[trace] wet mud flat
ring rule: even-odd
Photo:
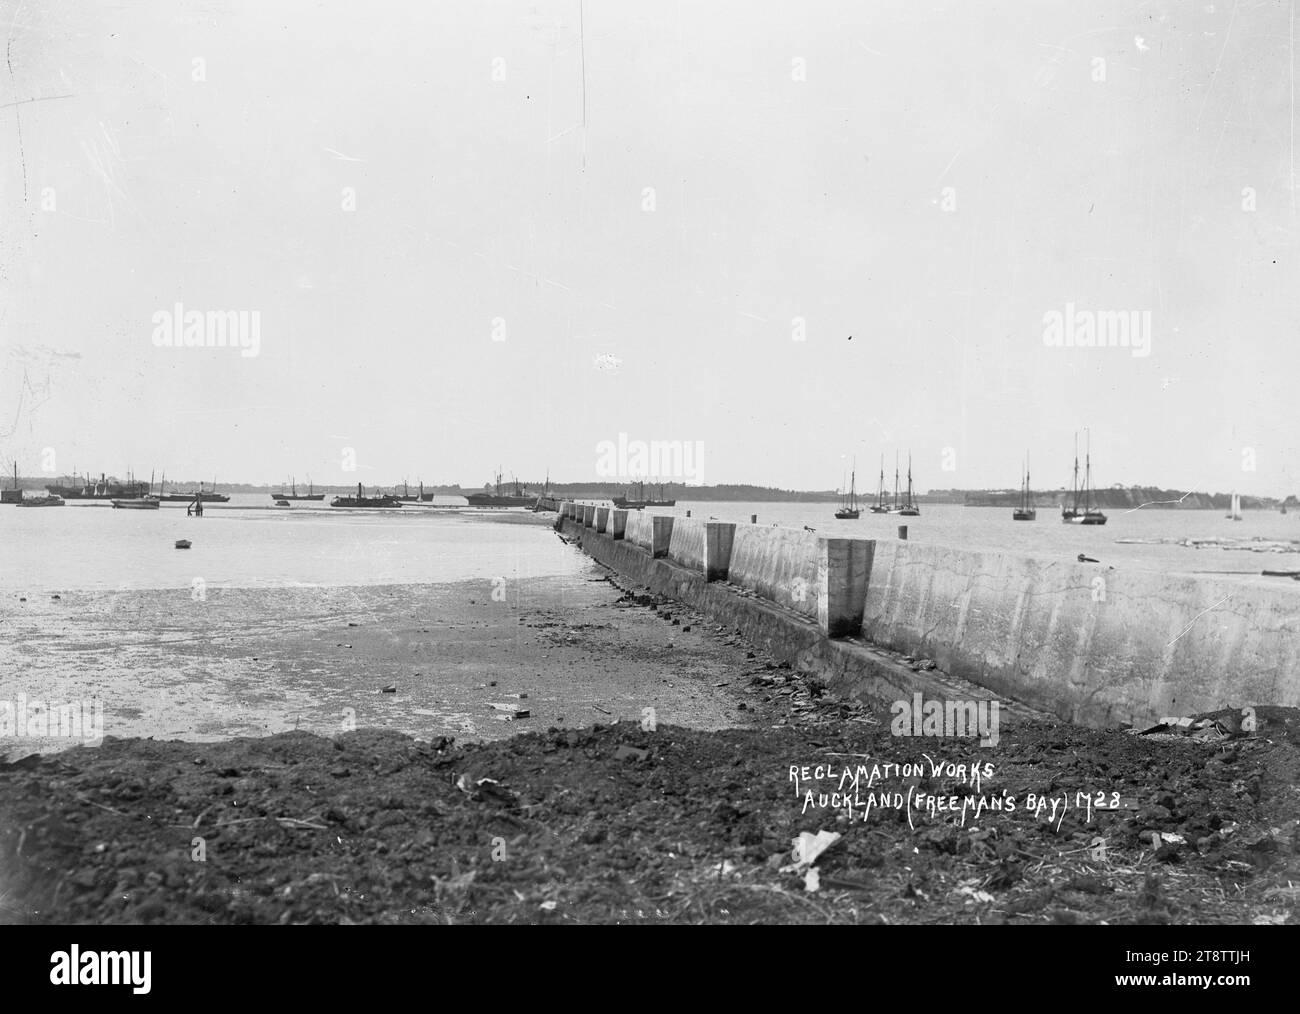
[[[206,743],[109,738],[101,746],[28,757],[0,768],[0,919],[10,922],[135,923],[789,922],[808,923],[1295,923],[1297,915],[1300,723],[1294,710],[1260,708],[1257,731],[1212,742],[1086,730],[1044,720],[1004,725],[997,744],[910,735],[890,705],[832,700],[818,681],[770,662],[725,631],[711,630],[709,639],[735,655],[728,673],[715,679],[748,726],[710,729],[615,715],[577,728],[550,725],[505,738],[470,742],[367,728],[330,737],[300,731]],[[612,608],[673,630],[699,621],[662,602],[625,592]],[[809,864],[792,852],[792,838],[824,832],[840,835]]]
[[[205,588],[200,599],[189,588],[6,596],[0,599],[0,701],[23,706],[22,727],[5,732],[0,715],[0,761],[70,745],[41,717],[71,703],[95,702],[106,736],[206,741],[300,730],[331,736],[356,728],[384,728],[426,738],[445,735],[467,740],[504,738],[526,725],[583,726],[654,709],[660,721],[701,728],[720,728],[748,721],[721,683],[745,660],[745,651],[686,624],[662,620],[647,610],[625,608],[620,593],[593,564],[573,575],[418,585]],[[512,713],[493,704],[530,712],[526,720],[501,721]]]

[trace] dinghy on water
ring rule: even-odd
[[[1231,504],[1229,513],[1225,517],[1230,520],[1237,521],[1243,520],[1241,513],[1240,500],[1239,494],[1234,491],[1231,496]]]

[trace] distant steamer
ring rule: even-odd
[[[92,482],[88,475],[85,482],[79,485],[66,485],[52,484],[46,486],[47,492],[54,496],[74,500],[110,500],[116,498],[137,498],[149,495],[150,483],[138,482],[131,476],[124,482],[114,479],[109,479],[102,473],[99,482]],[[76,478],[75,472],[73,478],[75,484]]]
[[[483,493],[467,494],[466,498],[469,506],[480,507],[524,507],[533,506],[538,499],[537,495],[528,493],[517,480],[513,481],[514,493],[503,493],[500,470],[495,476],[494,493]]]
[[[279,492],[269,493],[272,499],[278,501],[282,500],[291,501],[297,500],[302,501],[323,501],[325,494],[314,494],[314,488],[309,477],[309,494],[298,494],[296,490],[296,481],[292,477],[290,485],[291,493]]]
[[[356,496],[343,496],[335,497],[329,506],[337,508],[375,508],[402,507],[403,503],[399,498],[393,495],[382,495],[374,497],[364,497],[362,484],[358,483]]]

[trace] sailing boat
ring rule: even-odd
[[[1013,510],[1013,520],[1020,521],[1031,521],[1036,520],[1036,510],[1032,503],[1030,487],[1030,478],[1028,464],[1026,459],[1021,494],[1021,501],[1019,506]]]
[[[903,503],[899,508],[897,512],[900,516],[920,516],[919,506],[914,503],[913,498],[911,464],[911,455],[909,451],[909,464],[907,476],[907,486],[906,497]]]
[[[846,496],[840,510],[836,511],[834,516],[838,519],[859,519],[860,513],[856,491],[856,464],[854,464],[849,491]]]
[[[1083,489],[1083,509],[1080,510],[1080,490],[1078,481],[1077,432],[1075,437],[1076,443],[1072,489],[1073,498],[1071,507],[1062,506],[1062,521],[1069,524],[1104,525],[1107,521],[1106,515],[1099,509],[1091,505],[1090,444],[1090,430],[1086,430],[1088,434]]]
[[[1240,500],[1239,494],[1234,491],[1231,497],[1231,502],[1230,511],[1226,516],[1227,518],[1235,521],[1239,521],[1243,520],[1241,513]]]
[[[901,510],[899,499],[899,475],[900,477],[898,458],[898,453],[896,450],[896,460],[895,479],[893,497],[892,501],[886,512],[889,513],[897,513]]]
[[[884,483],[883,454],[881,456],[881,467],[879,477],[877,499],[876,504],[869,509],[873,513],[888,513],[888,509],[885,505],[883,496],[884,490],[883,481]]]

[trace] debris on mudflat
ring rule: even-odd
[[[1265,715],[1272,709],[1266,707],[1258,709],[1266,714],[1260,715],[1255,708],[1248,707],[1241,709],[1224,709],[1214,712],[1190,716],[1166,716],[1150,727],[1135,731],[1140,736],[1163,735],[1188,737],[1194,740],[1215,742],[1219,740],[1252,736],[1270,722]]]

